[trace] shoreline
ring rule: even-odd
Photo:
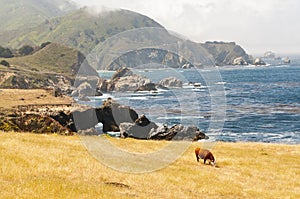
[[[10,122],[5,119],[6,118],[29,115],[37,115],[50,116],[54,113],[59,116],[59,112],[70,113],[74,103],[73,99],[67,96],[57,97],[52,96],[50,90],[36,89],[0,89],[0,111],[2,112],[0,115],[0,130],[7,131],[17,129],[12,126],[10,129]],[[210,142],[229,142],[231,143],[240,142],[267,143],[283,144],[292,145],[298,145],[300,144],[293,141],[291,143],[285,142],[287,141],[280,142],[280,136],[275,142],[263,141],[257,140],[259,141],[230,140],[232,141],[222,140],[218,140],[214,136],[210,136],[212,140],[217,140]],[[49,129],[45,133],[50,132],[55,134],[55,129],[59,129],[59,134],[70,135],[65,128],[61,128],[59,124],[55,123],[53,128]],[[37,120],[41,120],[44,118],[36,117]],[[39,128],[43,128],[41,124]]]

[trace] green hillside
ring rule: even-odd
[[[41,88],[57,86],[60,81],[64,88],[65,87],[71,86],[75,78],[80,67],[84,62],[85,58],[82,53],[74,49],[60,45],[61,44],[52,43],[34,53],[35,54],[20,57],[8,58],[1,58],[0,60],[4,60],[9,63],[9,66],[0,65],[0,88]],[[97,72],[85,63],[84,71],[80,73],[84,73],[89,76],[98,76]]]
[[[58,73],[62,73],[69,76],[73,76],[76,71],[77,65],[81,64],[84,58],[84,57],[78,50],[74,49],[60,45],[60,44],[53,43],[31,55],[6,59],[11,65],[21,67],[24,69],[35,71],[46,72]]]
[[[194,42],[187,40],[182,40],[166,31],[163,26],[146,16],[127,10],[118,10],[97,12],[91,8],[81,8],[65,15],[45,20],[37,26],[29,28],[19,28],[19,30],[0,32],[0,46],[18,49],[24,45],[39,46],[43,43],[49,41],[61,44],[78,50],[87,56],[96,46],[104,56],[100,58],[105,61],[101,63],[94,60],[88,61],[96,68],[104,67],[108,69],[116,68],[116,66],[109,66],[114,59],[118,59],[123,64],[127,66],[139,64],[137,63],[130,63],[132,59],[121,60],[125,57],[110,57],[105,54],[107,50],[122,53],[132,49],[149,48],[157,48],[158,50],[154,58],[158,64],[171,63],[172,67],[182,67],[184,64],[177,57],[182,57],[197,67],[220,65],[220,66],[233,64],[234,60],[240,57],[248,63],[251,63],[250,57],[241,47],[232,42],[227,43],[223,42],[207,42],[203,44]],[[158,27],[161,29],[148,29],[144,32],[139,29],[139,31],[133,31],[130,36],[126,37],[114,38],[114,43],[106,42],[112,36],[127,30],[131,30],[143,27]],[[140,51],[134,60],[139,60],[143,59],[141,63],[149,63],[149,57],[154,56],[153,52],[144,51]],[[53,7],[53,9],[46,10],[49,16],[58,14],[57,7]],[[49,1],[44,1],[43,4],[37,2],[36,7],[41,7]],[[171,51],[172,53],[168,53],[164,57],[160,53],[164,54],[160,49],[166,52]],[[52,5],[57,5],[63,0],[56,0]],[[28,22],[29,18],[24,15],[24,20]],[[29,0],[29,2],[34,2],[39,0]],[[170,56],[174,53],[179,55]],[[52,6],[43,6],[50,8]],[[133,54],[126,54],[130,56]]]
[[[90,9],[86,8],[82,8],[67,15],[62,17],[58,17],[44,22],[35,28],[2,33],[0,33],[0,45],[13,48],[18,48],[25,44],[34,45],[39,45],[46,41],[50,41],[59,43],[73,47],[85,53],[85,54],[89,52],[98,44],[114,34],[135,28],[142,27],[163,27],[150,18],[149,18],[140,14],[126,10],[110,11],[103,13],[92,13]]]
[[[36,26],[37,25],[52,17],[61,16],[67,13],[67,12],[76,8],[74,5],[67,0],[7,0],[0,0],[0,31],[7,31],[27,28]]]

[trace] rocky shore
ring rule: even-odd
[[[208,139],[208,137],[197,128],[192,126],[186,127],[180,124],[169,127],[165,125],[160,126],[151,121],[144,115],[139,116],[133,108],[122,105],[110,98],[109,98],[103,102],[102,106],[96,108],[84,105],[80,105],[76,103],[54,104],[49,103],[43,104],[28,104],[15,106],[11,108],[1,108],[0,117],[0,130],[7,132],[13,131],[18,132],[49,133],[56,133],[62,135],[72,135],[76,134],[83,135],[100,135],[95,129],[95,125],[102,123],[103,127],[102,131],[105,133],[113,131],[114,132],[120,132],[120,137],[125,138],[129,137],[137,139],[164,140],[186,140],[195,141],[201,139]]]

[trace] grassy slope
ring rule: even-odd
[[[112,11],[99,14],[93,13],[94,11],[86,8],[75,11],[65,16],[55,18],[43,23],[36,27],[31,29],[25,29],[14,32],[9,32],[0,34],[0,45],[7,46],[14,48],[17,48],[25,44],[35,45],[39,45],[44,42],[49,41],[56,42],[74,47],[87,54],[91,50],[102,40],[120,32],[138,27],[161,27],[157,22],[147,17],[137,13],[125,10]]]
[[[60,73],[65,75],[70,76],[74,75],[71,66],[77,64],[78,60],[78,50],[70,48],[54,43],[52,43],[32,55],[25,56],[6,59],[11,65],[15,66],[19,66],[21,70],[25,68],[32,71],[36,71],[44,73],[49,72]]]
[[[158,171],[138,175],[118,172],[104,166],[91,157],[80,142],[80,138],[76,136],[70,137],[64,137],[52,135],[42,135],[7,133],[0,133],[0,181],[1,197],[8,198],[36,198],[132,198],[136,197],[145,198],[201,198],[300,198],[300,184],[299,180],[300,174],[300,145],[293,146],[255,143],[218,143],[212,151],[218,160],[219,168],[196,164],[193,149],[201,143],[195,143],[174,163],[168,167]],[[123,140],[113,139],[114,144],[132,151],[139,152],[148,149],[164,146],[167,142],[141,141],[129,139]]]
[[[20,0],[0,0],[0,31],[5,31],[18,29],[23,28],[33,27],[43,22],[47,19],[52,18],[50,17],[60,16],[64,14],[70,10],[75,9],[75,6],[67,1],[63,0],[42,0],[44,1],[36,0],[28,0],[24,1]],[[61,10],[60,7],[64,9],[65,10]]]

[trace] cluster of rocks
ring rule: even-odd
[[[115,73],[109,80],[101,79],[99,81],[97,87],[100,90],[104,92],[108,92],[115,91],[119,92],[134,91],[132,92],[139,91],[145,91],[158,90],[155,88],[160,87],[168,88],[177,87],[182,87],[182,81],[173,77],[166,78],[162,80],[157,84],[154,83],[148,78],[138,74],[134,74],[132,71],[125,67],[120,67]]]
[[[159,126],[153,122],[148,119],[145,115],[138,116],[138,114],[130,107],[121,105],[109,98],[105,101],[101,107],[95,109],[87,108],[73,112],[73,117],[76,121],[76,127],[78,130],[79,134],[84,134],[84,135],[96,133],[97,134],[93,127],[100,122],[103,124],[103,132],[107,132],[111,131],[120,132],[120,137],[125,138],[129,137],[137,139],[165,140],[183,140],[196,141],[202,139],[209,139],[204,133],[200,132],[198,128],[194,126],[184,126],[180,124],[175,125],[171,127],[165,125]]]
[[[181,88],[183,84],[183,82],[181,80],[174,77],[169,77],[164,79],[163,79],[157,84],[160,86],[162,86],[168,88]]]
[[[128,137],[139,139],[162,140],[180,140],[195,141],[203,139],[208,139],[208,136],[207,136],[203,133],[195,126],[184,126],[180,124],[172,125],[174,126],[169,127],[165,124],[158,126],[154,123],[149,121],[143,114],[138,120],[133,123],[121,123],[120,126],[120,131],[121,137],[125,138]],[[142,121],[142,123],[139,122]]]
[[[120,104],[109,98],[107,98],[100,107],[96,108],[84,105],[78,105],[67,110],[58,109],[58,107],[46,109],[39,108],[37,107],[29,112],[24,107],[14,112],[4,115],[0,115],[0,130],[7,131],[18,131],[40,133],[56,133],[64,135],[72,135],[75,133],[82,135],[98,135],[99,133],[95,130],[95,126],[99,123],[103,123],[103,132],[120,132],[120,137],[125,138],[129,137],[137,139],[166,140],[187,140],[194,141],[208,138],[204,133],[200,132],[198,128],[193,126],[184,126],[179,124],[169,127],[165,125],[159,126],[150,120],[144,115],[139,116],[136,111],[129,107]]]
[[[138,74],[134,74],[131,70],[125,67],[120,67],[109,80],[101,78],[91,80],[90,78],[85,80],[77,80],[77,85],[75,85],[75,88],[71,95],[77,98],[82,101],[89,101],[88,96],[101,96],[103,93],[115,91],[118,92],[126,92],[131,91],[129,92],[146,91],[155,91],[159,88],[181,88],[183,84],[181,80],[174,77],[170,77],[163,79],[158,83],[154,83],[148,78],[144,76]]]

